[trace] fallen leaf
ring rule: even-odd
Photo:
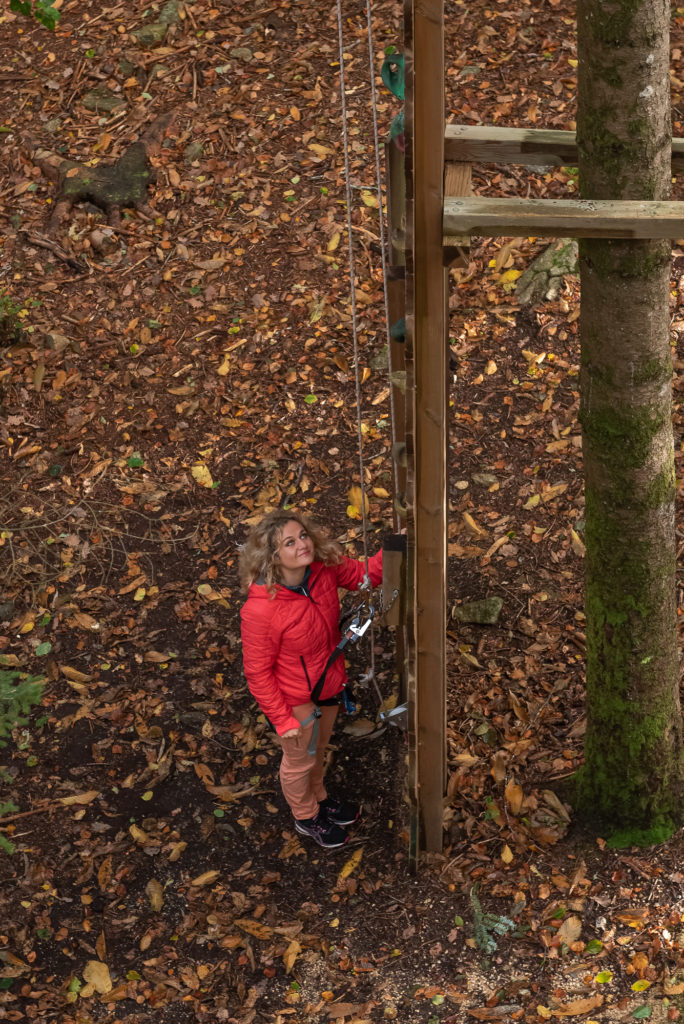
[[[145,831],[135,824],[131,824],[129,827],[129,832],[137,844],[144,846],[152,844],[153,840]]]
[[[565,919],[558,930],[557,935],[559,939],[569,947],[579,938],[582,928],[582,921],[578,916],[574,915]]]
[[[265,925],[255,920],[249,919],[238,919],[233,923],[254,937],[259,939],[266,940],[271,938],[273,934],[273,927]]]
[[[202,887],[215,881],[219,877],[220,873],[218,870],[210,870],[203,873],[190,881],[190,885],[196,888]]]
[[[150,904],[153,911],[158,912],[161,910],[164,902],[163,895],[163,887],[157,879],[153,878],[148,882],[145,890],[150,900]]]
[[[353,485],[349,489],[347,497],[349,504],[359,510],[364,506],[365,508],[366,514],[368,514],[370,508],[370,504],[367,496],[363,494],[361,487],[357,485]]]
[[[644,907],[627,910],[623,912],[619,912],[614,915],[615,919],[628,926],[638,930],[644,927],[650,915],[649,908]]]
[[[542,794],[545,802],[559,815],[563,821],[568,822],[570,821],[570,815],[565,807],[554,792],[550,790],[543,790]]]
[[[232,802],[254,793],[257,788],[254,786],[246,787],[240,790],[234,790],[228,786],[217,786],[211,785],[205,782],[206,790],[223,802],[228,803]]]
[[[344,726],[343,731],[347,734],[356,737],[363,736],[375,731],[377,727],[375,723],[365,718],[359,718],[361,719],[356,719]]]
[[[112,860],[111,856],[107,856],[100,865],[97,876],[100,889],[104,891],[107,889],[112,878],[113,873]]]
[[[210,472],[206,465],[198,463],[193,466],[191,470],[193,477],[201,487],[212,488],[214,483]]]
[[[338,883],[350,876],[360,863],[363,855],[364,846],[359,846],[353,853],[343,866],[338,875]]]
[[[483,667],[475,656],[467,652],[460,652],[463,660],[472,667],[480,669]]]
[[[286,969],[286,973],[290,973],[298,955],[302,950],[301,944],[296,940],[292,940],[289,944],[283,956],[283,961]]]
[[[76,612],[69,620],[69,624],[74,623],[84,629],[95,631],[100,630],[100,623],[90,615],[80,612]]]
[[[511,779],[507,784],[505,790],[505,796],[510,810],[514,815],[518,815],[522,806],[523,794],[522,787],[516,783]]]
[[[336,1019],[346,1017],[354,1017],[361,1008],[363,1004],[343,1003],[334,1003],[324,1011],[328,1014],[330,1019]]]
[[[474,535],[477,536],[483,537],[487,535],[487,531],[477,524],[477,523],[469,513],[465,512],[463,514],[463,521],[468,531]]]
[[[560,483],[542,491],[541,496],[542,503],[546,503],[554,499],[566,491],[568,486],[567,483]]]
[[[201,269],[209,271],[222,269],[225,265],[227,261],[221,257],[207,260],[202,260],[196,261],[195,265]]]
[[[178,860],[187,847],[187,842],[181,841],[173,844],[169,853],[169,861],[174,862]]]
[[[318,156],[322,158],[326,156],[334,153],[334,150],[328,147],[315,143],[309,143],[308,148],[314,153]]]
[[[112,984],[109,969],[106,964],[99,961],[88,961],[83,971],[83,978],[89,984],[100,994],[106,994],[112,990]]]
[[[485,559],[490,559],[499,549],[505,545],[509,538],[505,533],[502,537],[498,538],[495,542],[486,552],[484,556]]]
[[[552,1009],[552,1014],[557,1017],[581,1015],[590,1011],[603,1004],[604,998],[600,993],[592,996],[571,1001],[564,1005]]]
[[[480,759],[480,758],[467,752],[461,752],[455,756],[455,760],[460,764],[469,767],[477,763]]]
[[[546,352],[538,354],[530,350],[526,349],[522,349],[522,354],[529,364],[533,362],[539,364],[544,360],[546,356]]]
[[[100,791],[96,790],[93,790],[82,793],[68,796],[60,798],[60,802],[66,806],[70,806],[75,804],[82,805],[86,805],[90,803],[100,795]]]
[[[145,662],[158,664],[167,663],[170,659],[170,655],[158,651],[150,650],[143,655],[143,659]]]
[[[93,676],[82,672],[69,666],[60,665],[59,668],[63,676],[68,680],[75,682],[84,683],[91,680]]]

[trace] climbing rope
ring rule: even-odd
[[[361,401],[361,392],[355,274],[355,262],[352,232],[352,195],[347,120],[342,1],[337,0],[337,9],[342,127],[344,162],[347,230],[350,276],[350,289],[355,378],[357,425],[364,557],[366,578],[365,585],[370,587],[368,563],[368,538]],[[390,325],[387,277],[387,250],[383,204],[382,179],[375,81],[375,61],[372,34],[372,17],[370,0],[366,0],[366,9],[374,146],[382,267],[387,356],[390,382],[390,419],[394,488],[396,493],[398,478],[398,469],[395,456],[396,446],[396,430],[394,396],[392,388],[392,367]],[[375,656],[374,629],[371,622],[370,634],[371,662],[369,672],[360,680],[365,683],[373,682],[381,707],[384,701],[375,677]]]
[[[397,437],[393,382],[393,374],[387,268],[388,263],[384,213],[383,208],[382,178],[375,81],[375,59],[372,34],[371,0],[366,0],[366,6],[371,94],[371,106],[373,123],[374,145],[379,217],[379,228],[381,247],[382,269],[388,371],[390,384],[390,424],[391,434],[394,493],[396,494],[398,486],[398,464],[395,454]]]
[[[337,0],[338,37],[339,51],[340,85],[345,181],[346,211],[350,276],[350,288],[356,399],[357,426],[361,499],[361,507],[365,569],[367,579],[369,574],[368,563],[368,537],[366,509],[365,470],[363,455],[363,437],[361,413],[361,388],[359,368],[359,353],[355,278],[355,263],[352,233],[352,193],[351,186],[347,119],[346,88],[344,66],[344,50],[342,0]]]

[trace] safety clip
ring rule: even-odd
[[[375,609],[371,604],[368,609],[368,615],[364,622],[361,622],[361,618],[363,605],[358,611],[355,617],[348,627],[347,634],[352,634],[349,638],[352,642],[356,642],[363,637],[371,624],[375,614]]]

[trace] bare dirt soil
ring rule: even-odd
[[[46,678],[42,704],[0,755],[1,834],[16,852],[0,854],[0,1020],[87,1023],[677,1019],[684,995],[681,835],[655,850],[609,850],[602,838],[583,832],[557,787],[582,762],[584,633],[582,608],[583,507],[578,417],[577,280],[539,308],[521,309],[514,293],[516,277],[544,246],[533,239],[473,239],[469,266],[452,272],[451,366],[450,604],[494,596],[504,601],[496,626],[450,623],[448,798],[443,853],[408,871],[407,738],[400,730],[359,727],[358,718],[376,722],[378,701],[372,687],[358,688],[362,710],[335,733],[329,776],[337,789],[361,798],[364,821],[352,831],[351,845],[333,856],[304,843],[294,831],[279,791],[277,744],[251,701],[240,668],[237,549],[254,517],[287,502],[306,508],[359,557],[364,550],[347,491],[359,481],[335,10],[312,0],[110,5],[64,0],[56,33],[6,8],[0,16],[0,573],[1,667]],[[451,121],[571,128],[575,110],[574,12],[556,1],[510,9],[502,3],[446,1],[448,107]],[[392,528],[390,401],[366,41],[365,4],[344,1],[362,417],[371,548]],[[46,174],[42,151],[92,167],[114,163],[160,115],[172,114],[158,150],[150,153],[149,205],[124,210],[113,227],[91,202],[53,218],[58,186]],[[483,195],[569,195],[577,190],[573,167],[530,174],[525,168],[475,167],[475,187]],[[373,2],[376,72],[387,47],[401,48],[401,5]],[[396,691],[393,630],[379,628],[373,638],[378,686],[390,700]],[[673,10],[673,122],[680,136],[684,9]],[[680,342],[684,253],[675,247],[672,284],[672,346]],[[377,80],[381,137],[401,107]],[[369,644],[353,653],[353,676],[368,671]],[[682,363],[675,361],[678,404]]]

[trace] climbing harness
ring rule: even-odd
[[[333,664],[343,653],[349,645],[357,643],[364,635],[371,625],[376,610],[372,604],[364,602],[359,606],[354,617],[345,630],[338,643],[329,657],[318,679],[311,692],[310,698],[314,705],[314,711],[300,724],[304,727],[313,722],[313,728],[307,753],[311,756],[315,756],[318,733],[318,721],[321,716],[319,704],[327,672]],[[348,714],[353,714],[356,708],[348,694],[343,690],[341,699],[344,704]]]

